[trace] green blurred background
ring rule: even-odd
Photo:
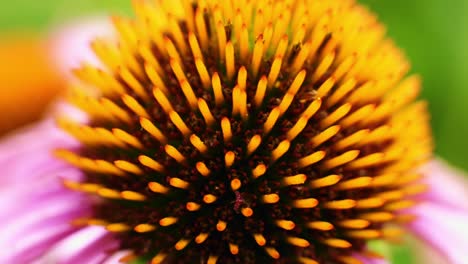
[[[362,0],[360,1],[379,14],[380,19],[387,25],[388,33],[406,53],[412,62],[412,71],[422,75],[424,82],[424,88],[422,96],[430,102],[433,129],[436,142],[436,153],[456,165],[467,170],[468,142],[466,138],[468,131],[468,55],[468,1],[462,0],[441,1],[437,0]],[[16,0],[3,2],[0,8],[0,40],[11,33],[18,34],[18,32],[38,34],[45,33],[51,28],[55,28],[66,21],[88,15],[113,14],[131,13],[130,0],[82,0],[78,1],[60,0]],[[394,247],[394,263],[416,263],[406,247]]]

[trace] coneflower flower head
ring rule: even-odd
[[[132,255],[148,257],[154,263],[360,263],[353,253],[370,254],[365,244],[371,239],[394,239],[400,234],[399,225],[413,217],[402,212],[416,203],[418,193],[425,192],[426,186],[416,181],[422,176],[413,169],[430,158],[432,145],[425,102],[415,101],[421,84],[417,76],[404,77],[410,67],[401,52],[385,35],[385,28],[363,7],[351,0],[305,1],[250,1],[246,0],[206,1],[181,0],[156,2],[134,1],[135,19],[113,18],[119,41],[97,40],[91,45],[104,67],[85,64],[74,73],[82,80],[70,94],[69,101],[88,113],[89,122],[81,123],[66,117],[59,118],[59,125],[83,143],[78,150],[60,149],[55,154],[85,172],[84,182],[65,180],[66,187],[95,196],[93,214],[73,222],[78,225],[102,225],[118,236],[121,249],[131,249]]]

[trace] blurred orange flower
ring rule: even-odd
[[[0,116],[0,136],[10,130],[33,121],[39,119],[49,103],[64,86],[63,76],[55,72],[53,67],[50,62],[49,54],[47,51],[47,41],[39,36],[22,36],[15,35],[11,36],[2,36],[0,43],[0,110],[2,114]]]

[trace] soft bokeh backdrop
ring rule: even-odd
[[[373,10],[379,14],[380,18],[387,26],[389,35],[393,37],[398,45],[403,48],[413,64],[413,71],[422,74],[424,84],[423,97],[429,100],[433,126],[436,142],[436,153],[464,169],[468,169],[468,67],[468,0],[453,0],[449,2],[434,0],[393,0],[389,1],[375,0],[361,0]]]
[[[448,2],[436,0],[360,0],[377,13],[382,21],[387,25],[389,35],[394,38],[397,44],[405,50],[413,65],[412,71],[422,74],[424,82],[424,88],[422,96],[429,101],[436,144],[436,153],[461,168],[468,170],[468,101],[468,31],[466,27],[468,23],[468,0],[452,0]],[[72,19],[79,19],[80,17],[113,14],[130,14],[130,0],[82,0],[78,1],[60,0],[16,0],[14,1],[5,1],[0,9],[0,44],[19,36],[46,36],[49,31]],[[408,249],[404,247],[394,247],[395,254],[394,263],[415,263],[410,254]],[[8,95],[7,87],[0,87],[0,99],[0,103],[5,102]]]

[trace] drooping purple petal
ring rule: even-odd
[[[466,263],[467,259],[468,245],[468,230],[466,226],[468,222],[468,192],[466,179],[456,170],[447,166],[443,161],[434,160],[421,169],[426,176],[425,181],[430,187],[430,191],[422,196],[424,202],[408,211],[416,216],[416,220],[408,224],[408,228],[418,237],[438,251],[441,255],[446,257],[449,263]]]
[[[111,251],[116,249],[117,244],[103,227],[95,226],[84,228],[78,231],[64,239],[50,248],[46,254],[38,260],[38,263],[58,263],[63,264],[86,263],[100,263],[106,259]]]
[[[53,150],[57,148],[76,149],[80,144],[57,127],[55,120],[49,118],[41,122],[14,132],[0,141],[0,224],[2,228],[0,234],[0,263],[30,263],[34,261],[38,263],[100,263],[110,255],[106,250],[114,249],[116,241],[103,229],[93,233],[98,236],[91,240],[89,228],[80,229],[72,226],[70,221],[90,214],[88,196],[65,189],[62,183],[63,179],[80,180],[83,173],[54,157]],[[73,78],[70,73],[71,69],[78,66],[83,61],[98,63],[90,48],[91,40],[97,36],[110,35],[113,31],[110,22],[98,17],[85,23],[71,23],[67,26],[63,26],[51,36],[51,56],[57,67],[57,71],[63,73],[66,78]],[[50,116],[65,116],[81,123],[87,122],[87,117],[81,112],[65,103],[59,103],[51,109]],[[53,248],[61,248],[73,242],[84,246],[80,249],[63,251],[60,256],[49,250]],[[37,259],[44,254],[53,260],[42,261]]]
[[[55,158],[52,152],[57,148],[76,148],[78,143],[55,126],[55,120],[45,120],[40,123],[17,132],[0,141],[0,166],[2,170],[0,177],[0,223],[2,230],[0,237],[0,263],[30,263],[48,251],[52,246],[80,230],[70,224],[71,220],[89,215],[89,201],[85,195],[66,189],[62,183],[63,179],[79,180],[82,175],[80,171]],[[106,257],[103,246],[93,248],[93,255],[89,250],[85,256],[93,256],[102,260]],[[116,243],[108,236],[101,239],[100,245],[107,245],[112,246]],[[93,259],[89,263],[96,263]],[[59,263],[57,262],[42,262],[46,263]],[[83,245],[87,240],[82,240]]]
[[[114,38],[115,31],[110,22],[110,20],[103,16],[97,16],[92,18],[89,17],[84,20],[72,21],[65,25],[61,25],[59,29],[54,32],[51,36],[52,41],[51,45],[51,52],[56,68],[66,77],[70,79],[74,78],[70,70],[79,67],[83,62],[90,63],[94,65],[101,65],[101,63],[92,51],[91,46],[92,41],[98,37],[101,38]]]
[[[424,166],[421,170],[426,175],[425,182],[431,187],[430,191],[425,195],[424,199],[439,204],[455,208],[463,209],[468,211],[468,184],[467,177],[462,174],[462,172],[450,166],[442,160],[433,160]]]
[[[468,212],[466,211],[458,210],[438,204],[427,202],[415,207],[411,212],[418,216],[417,220],[409,224],[409,228],[419,237],[436,249],[450,260],[450,263],[463,263],[467,260],[468,240],[468,229],[466,229],[466,225],[468,222]]]
[[[65,147],[74,148],[78,146],[78,143],[63,132],[56,128],[54,120],[48,119],[37,124],[19,131],[12,132],[15,133],[3,139],[0,144],[0,162],[2,166],[2,173],[0,176],[0,192],[5,187],[11,188],[11,185],[24,184],[28,181],[34,180],[38,177],[50,177],[53,172],[58,170],[64,168],[63,162],[56,160],[53,156],[52,149],[56,147]]]

